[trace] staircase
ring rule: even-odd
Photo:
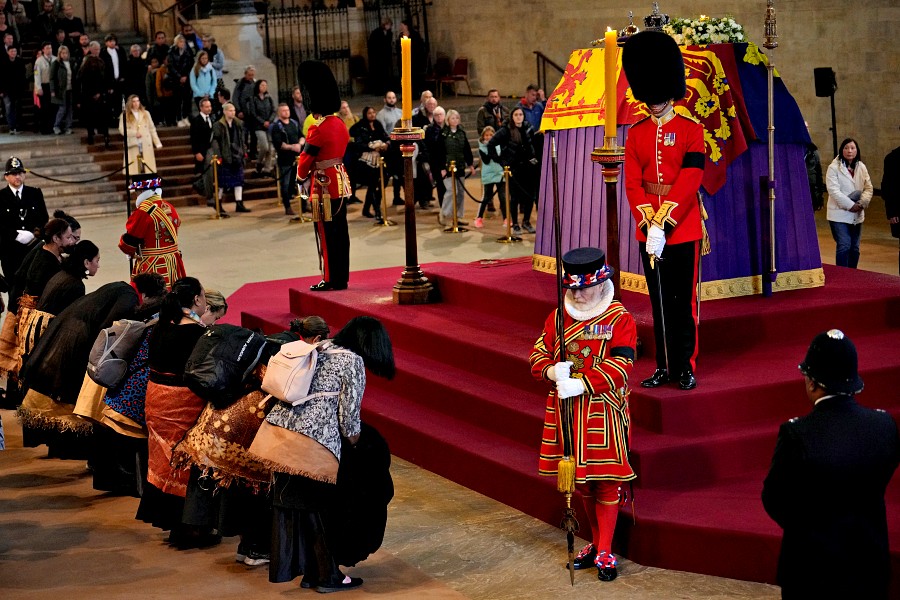
[[[636,502],[620,515],[616,538],[619,552],[641,564],[754,581],[773,582],[781,532],[761,508],[760,492],[781,422],[810,411],[796,366],[816,332],[835,326],[853,338],[860,352],[861,374],[867,386],[859,402],[883,408],[900,419],[900,398],[894,382],[900,366],[897,344],[900,337],[900,280],[894,277],[826,266],[827,287],[781,293],[772,298],[746,297],[705,303],[700,334],[700,386],[688,394],[670,386],[653,390],[631,388],[631,461],[637,472]],[[380,319],[391,333],[398,373],[392,381],[370,377],[362,407],[363,418],[380,430],[396,455],[547,522],[558,525],[564,503],[553,478],[537,476],[537,459],[547,387],[531,379],[527,357],[544,321],[556,302],[552,277],[532,271],[528,260],[497,265],[426,264],[422,267],[440,291],[441,303],[403,307],[391,303],[391,288],[400,273],[396,268],[352,273],[348,291],[324,294],[307,291],[317,277],[245,285],[229,298],[231,321],[269,332],[284,329],[292,316],[318,314],[336,328],[355,316],[367,313]],[[900,591],[900,478],[895,477],[887,494],[894,598]],[[648,297],[623,291],[622,301],[638,322],[638,335],[646,342],[653,339]],[[635,381],[653,371],[653,349],[648,347],[631,374]],[[576,501],[584,537],[587,520]]]

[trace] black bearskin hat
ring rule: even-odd
[[[298,79],[303,99],[303,105],[310,114],[329,115],[339,111],[341,103],[340,93],[334,76],[330,68],[325,63],[317,61],[303,61],[298,68]]]
[[[679,100],[686,95],[685,68],[683,58],[680,49],[672,37],[660,31],[644,31],[630,37],[624,46],[622,56],[622,65],[635,98],[649,105],[663,103],[670,99]]]

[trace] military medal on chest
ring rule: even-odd
[[[674,132],[669,132],[664,134],[664,146],[671,147],[675,145],[676,133]]]
[[[612,325],[604,324],[593,324],[589,325],[585,325],[580,338],[587,340],[610,340],[612,337]]]

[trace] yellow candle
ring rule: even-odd
[[[617,94],[616,90],[617,58],[618,49],[617,46],[617,32],[608,28],[605,34],[605,47],[604,51],[605,65],[605,87],[606,101],[605,136],[610,137],[616,136],[617,126]]]
[[[402,114],[401,119],[405,121],[411,119],[412,115],[412,93],[411,70],[411,39],[404,36],[401,41],[402,71],[401,83],[402,105]]]

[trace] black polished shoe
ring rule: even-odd
[[[590,568],[594,566],[594,561],[597,555],[596,547],[592,544],[588,544],[582,548],[580,552],[576,555],[573,561],[574,570],[578,570]],[[566,569],[568,570],[569,566],[567,562]]]
[[[348,287],[346,283],[342,284],[333,284],[324,280],[319,282],[319,283],[309,287],[311,291],[325,291],[340,290],[344,290]]]
[[[363,217],[370,218],[375,218],[375,217],[371,212],[367,211],[362,211],[361,214]]]
[[[641,386],[647,388],[653,388],[661,386],[669,382],[670,380],[669,376],[666,370],[662,369],[657,369],[650,377],[641,381]]]
[[[243,201],[239,201],[241,202],[236,202],[236,205],[235,212],[240,213],[248,213],[252,211],[248,208],[244,206]]]
[[[697,381],[694,375],[691,371],[685,371],[680,375],[678,387],[682,390],[690,390],[694,389],[697,385]]]

